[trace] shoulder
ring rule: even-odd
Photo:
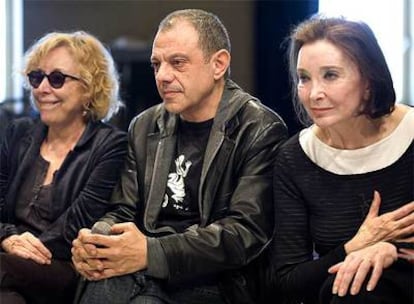
[[[285,122],[283,121],[282,117],[273,110],[266,106],[262,103],[257,98],[251,97],[253,98],[249,99],[245,105],[244,113],[247,119],[251,119],[255,118],[255,120],[259,121],[265,125],[270,123],[273,124],[275,123],[283,125],[286,128]]]
[[[228,108],[227,120],[226,124],[230,125],[235,124],[240,124],[243,128],[246,127],[250,129],[253,128],[260,132],[270,128],[271,129],[275,129],[285,137],[287,137],[287,127],[282,117],[273,110],[266,106],[258,99],[248,94],[243,92],[244,93],[241,97],[239,94],[233,96]]]
[[[306,157],[300,144],[299,140],[300,132],[291,137],[280,145],[276,160],[277,160],[276,164],[280,165],[289,166],[289,167],[298,165],[299,164],[300,166],[305,165],[306,161],[305,159]]]
[[[78,145],[81,146],[90,146],[86,143],[90,142],[97,150],[118,149],[126,149],[127,141],[127,132],[123,131],[112,125],[99,121],[97,122],[90,122],[87,127],[85,134],[81,139]]]
[[[145,126],[154,125],[156,125],[157,120],[163,116],[164,115],[168,115],[168,114],[165,110],[162,103],[160,103],[149,108],[139,114],[132,119],[130,124],[129,126],[129,130],[130,132],[137,128],[145,128]]]
[[[300,133],[298,133],[292,136],[281,145],[279,153],[282,155],[286,155],[297,154],[297,152],[302,150],[299,140]]]
[[[250,124],[254,123],[258,128],[266,128],[272,125],[278,125],[282,131],[287,129],[286,125],[281,116],[271,109],[263,104],[260,100],[241,89],[237,84],[230,80],[228,80],[223,95],[224,102],[219,109],[219,111],[227,111],[227,121],[237,118],[243,124],[247,123]]]
[[[101,134],[102,135],[106,135],[115,137],[119,137],[121,138],[126,136],[126,132],[111,124],[102,122],[98,122],[96,128],[97,128],[97,132]]]
[[[5,137],[8,138],[12,137],[16,137],[21,138],[33,133],[35,129],[44,128],[44,125],[37,119],[30,118],[28,117],[23,117],[25,118],[20,118],[12,120],[9,124],[7,128]]]

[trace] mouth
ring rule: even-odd
[[[60,101],[37,101],[37,105],[40,111],[41,110],[48,110],[52,109],[56,107],[60,104]]]
[[[170,90],[168,91],[163,91],[162,94],[164,98],[167,98],[172,97],[182,92],[175,90]]]
[[[328,107],[324,108],[311,108],[311,111],[315,113],[323,113],[328,111],[332,109],[331,107]]]

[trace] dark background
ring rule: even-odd
[[[121,96],[126,106],[112,122],[125,130],[131,118],[148,107],[161,101],[157,93],[149,61],[152,40],[160,20],[173,10],[187,8],[198,8],[208,10],[217,15],[228,29],[232,45],[231,78],[250,93],[260,98],[262,102],[279,113],[287,123],[291,134],[296,133],[300,128],[292,108],[286,61],[286,52],[283,43],[293,26],[316,12],[318,8],[318,0],[288,0],[258,1],[248,0],[238,1],[224,0],[195,1],[103,0],[99,1],[81,0],[24,0],[24,48],[29,47],[34,41],[48,32],[57,30],[61,31],[84,30],[94,34],[110,48],[121,76]]]

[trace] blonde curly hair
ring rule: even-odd
[[[25,53],[23,73],[27,75],[30,71],[38,69],[39,63],[50,51],[59,47],[65,47],[72,55],[79,67],[79,75],[86,92],[90,98],[86,111],[86,118],[94,120],[109,120],[118,110],[122,103],[119,98],[119,77],[112,56],[102,43],[98,39],[92,35],[83,31],[67,32],[52,32],[47,34],[35,42]],[[25,88],[31,88],[26,77]]]

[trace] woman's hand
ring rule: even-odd
[[[39,239],[29,232],[25,232],[19,235],[13,235],[3,240],[1,244],[2,247],[7,253],[22,257],[26,259],[30,259],[40,264],[50,264],[51,262],[52,254],[44,245]]]
[[[394,240],[394,245],[396,245],[398,249],[398,257],[404,259],[413,264],[414,264],[414,236],[410,236],[410,237],[404,239]],[[403,243],[406,246],[402,246]]]
[[[345,296],[349,292],[353,295],[358,294],[370,270],[372,270],[372,273],[367,285],[367,290],[370,291],[375,288],[379,280],[384,269],[390,266],[398,258],[397,254],[397,250],[395,246],[386,242],[380,242],[368,247],[349,253],[344,261],[333,266],[328,271],[332,274],[336,274],[332,290],[332,293],[341,296]]]
[[[412,264],[414,264],[414,249],[405,249],[403,248],[399,250],[398,257],[406,260]]]
[[[373,200],[368,213],[357,233],[352,239],[345,244],[345,250],[347,254],[352,252],[374,244],[381,241],[388,241],[403,238],[414,233],[414,201],[410,202],[399,208],[391,212],[385,213],[379,216],[378,214],[381,202],[380,194],[375,190]]]

